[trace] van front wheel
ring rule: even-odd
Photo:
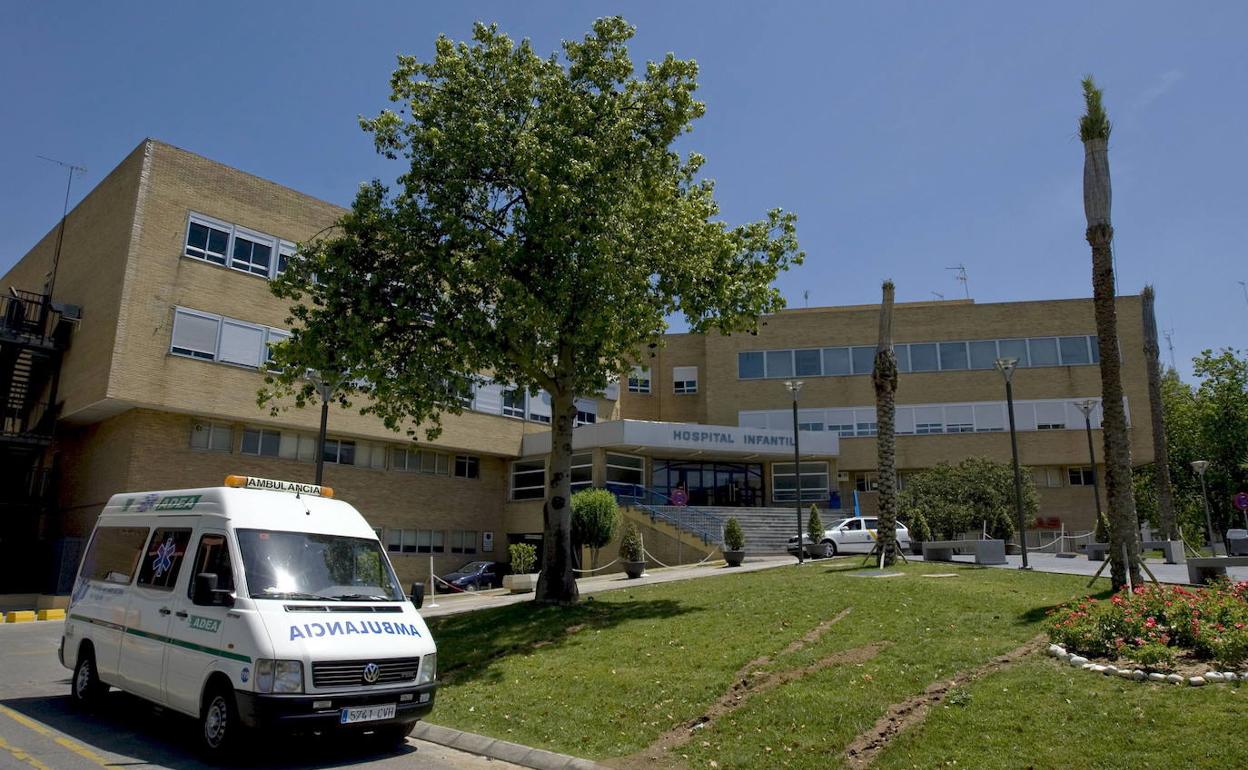
[[[93,652],[89,647],[80,652],[74,671],[71,686],[71,692],[74,703],[83,708],[91,708],[97,706],[108,689],[107,685],[99,680]]]
[[[236,746],[241,743],[244,726],[240,720],[233,693],[225,687],[217,686],[206,696],[200,719],[202,745],[209,755],[215,757],[226,757],[232,754]]]

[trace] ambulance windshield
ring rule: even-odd
[[[369,539],[298,532],[239,529],[237,533],[248,592],[251,598],[359,601],[403,601],[405,597],[378,542]]]

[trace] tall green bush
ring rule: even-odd
[[[571,497],[572,513],[572,532],[573,542],[591,549],[592,554],[593,568],[597,566],[599,550],[609,544],[614,538],[619,525],[620,517],[618,506],[615,496],[607,489],[586,489],[577,492]]]
[[[734,516],[727,520],[724,531],[724,545],[727,550],[734,551],[738,551],[744,548],[745,541],[744,534],[738,521]]]
[[[622,561],[631,562],[637,562],[644,561],[644,555],[643,548],[638,530],[634,522],[628,521],[625,526],[619,549],[619,557]]]
[[[824,538],[824,527],[817,506],[812,504],[810,510],[807,525],[807,533],[812,543],[818,543]]]

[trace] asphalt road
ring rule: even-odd
[[[210,767],[195,752],[198,724],[183,715],[169,712],[117,690],[111,691],[103,708],[91,715],[78,712],[69,701],[69,671],[61,667],[56,654],[63,623],[61,621],[0,625],[0,770],[92,770],[139,767],[193,769]],[[363,742],[339,743],[316,738],[259,739],[239,764],[244,767],[283,769],[348,767],[437,770],[512,770],[516,765],[487,759],[410,738],[403,749],[383,748]]]

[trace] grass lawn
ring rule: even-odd
[[[682,765],[689,768],[846,767],[845,748],[896,704],[921,693],[928,685],[982,665],[1042,633],[1046,609],[1083,592],[1087,578],[945,565],[905,565],[901,578],[856,578],[858,558],[748,573],[602,593],[574,608],[539,608],[526,604],[434,620],[443,686],[431,722],[588,758],[632,766]],[[876,757],[874,767],[1239,767],[1248,755],[1248,690],[1225,685],[1194,689],[1104,679],[1035,655],[961,687],[920,724],[902,733]],[[739,701],[730,694],[744,666],[763,657],[769,659],[746,669],[746,679],[770,685],[746,690]],[[691,735],[680,727],[709,712],[713,719]],[[668,753],[657,747],[675,734],[689,740]],[[802,637],[847,609],[842,619],[801,643]]]

